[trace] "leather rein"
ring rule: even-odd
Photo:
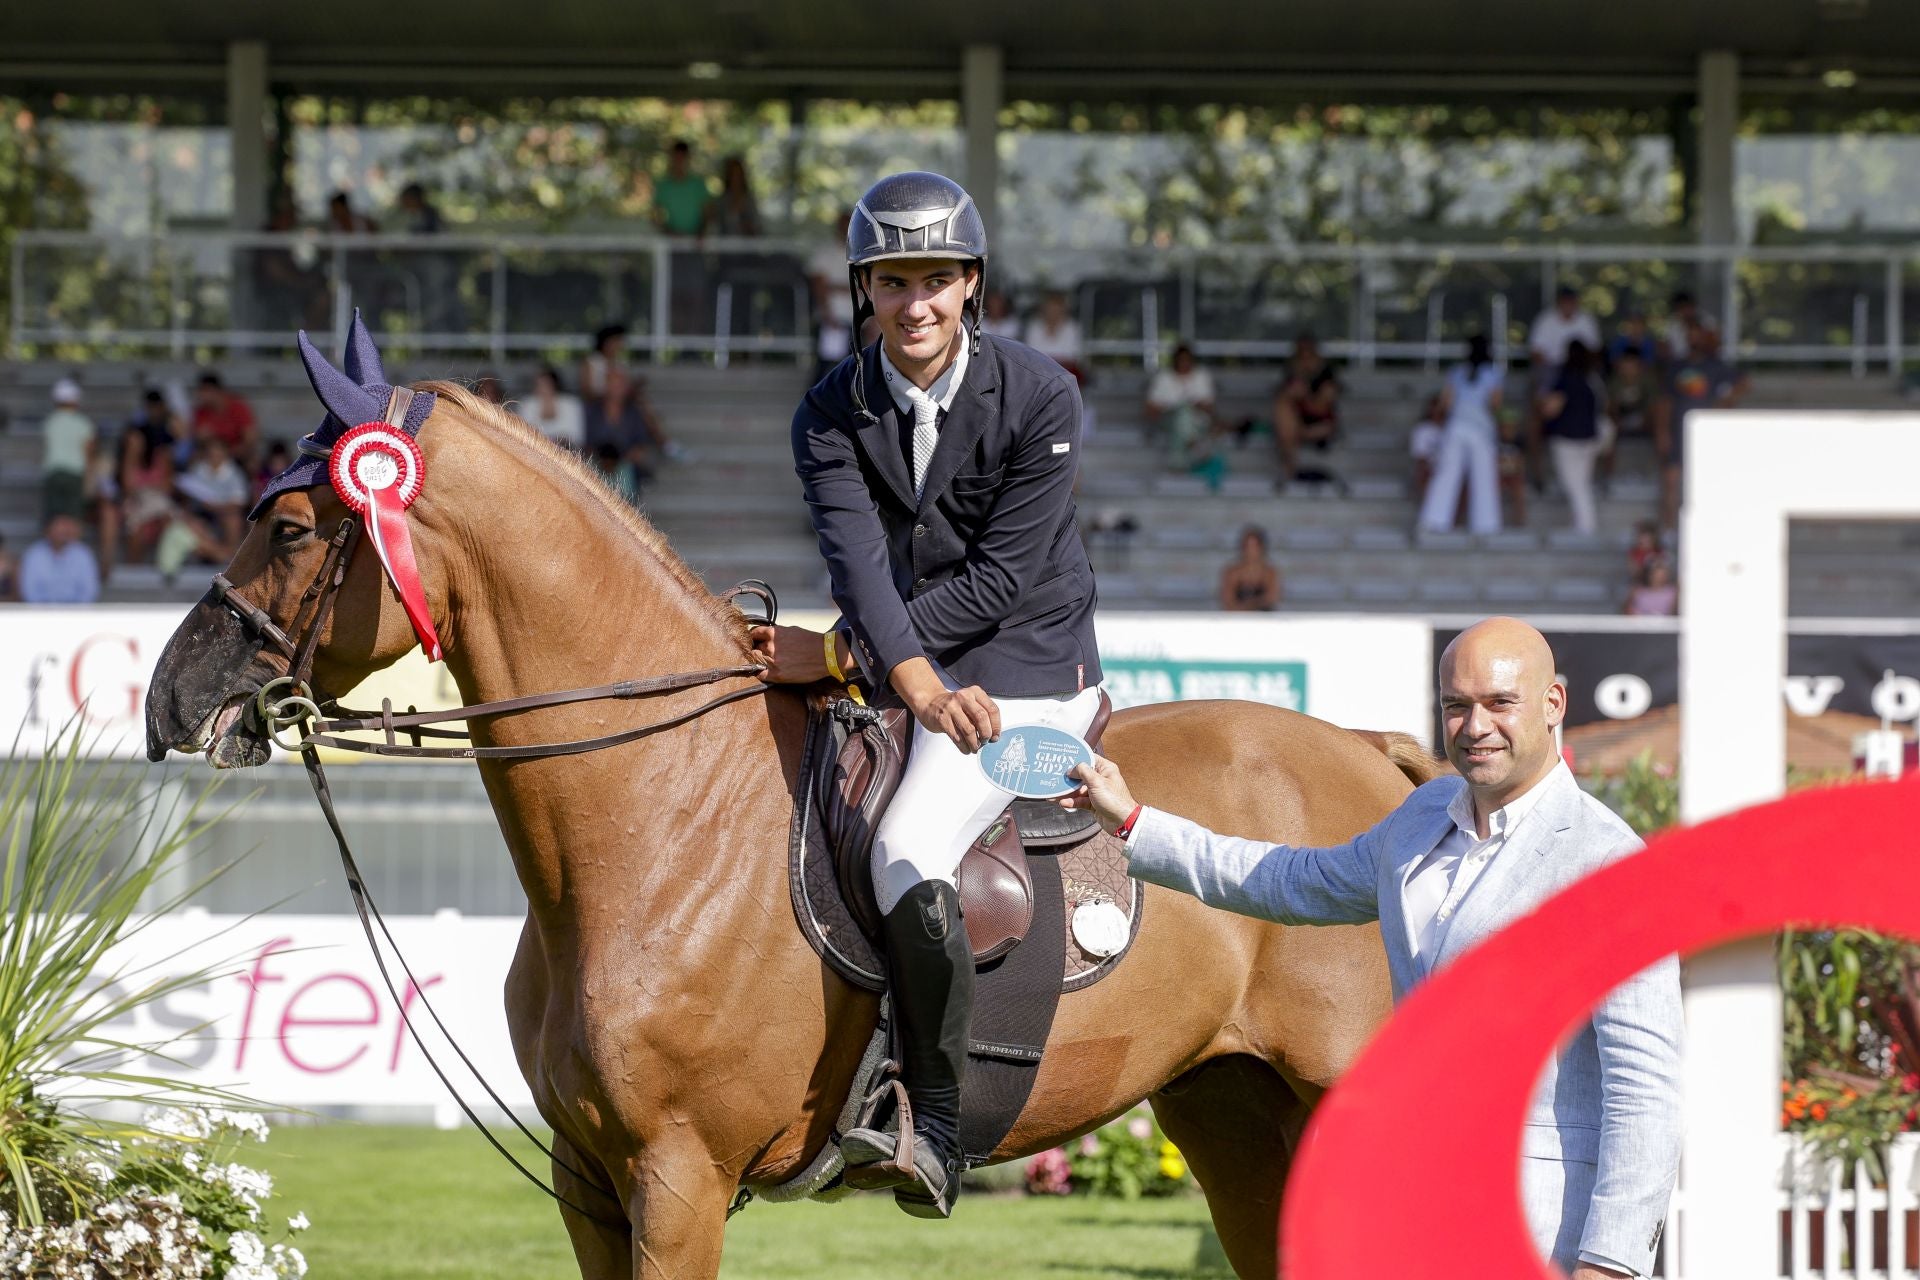
[[[287,673],[262,685],[244,712],[281,749],[298,754],[339,852],[351,897],[383,980],[421,1053],[468,1120],[513,1167],[555,1201],[600,1224],[623,1229],[629,1225],[619,1198],[602,1183],[565,1161],[520,1119],[485,1079],[451,1035],[407,963],[371,895],[339,821],[318,750],[321,746],[373,755],[412,759],[530,759],[575,755],[619,746],[689,723],[723,706],[766,694],[772,687],[758,679],[761,667],[749,664],[670,674],[425,712],[410,708],[397,716],[386,699],[379,713],[361,712],[316,698],[308,682],[317,649],[358,544],[360,522],[349,516],[336,527],[319,571],[302,597],[288,632],[241,595],[224,573],[213,577],[207,602],[233,612],[248,633],[287,658]],[[717,695],[683,712],[637,727],[584,739],[517,746],[424,746],[420,738],[455,739],[469,736],[458,730],[430,727],[588,701],[648,698],[752,676],[753,685]],[[526,1167],[481,1120],[434,1057],[396,989],[373,929],[376,924],[434,1025],[497,1108],[558,1167],[622,1211],[612,1219],[583,1208]],[[722,599],[751,596],[765,604],[765,623],[775,622],[779,605],[770,584],[748,579],[722,594]],[[415,394],[409,388],[395,387],[387,407],[386,423],[400,428]],[[369,742],[337,736],[349,732],[381,732],[385,741]],[[728,1216],[744,1205],[744,1195],[737,1199]]]

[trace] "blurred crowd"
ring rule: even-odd
[[[0,599],[53,604],[92,603],[120,564],[152,564],[169,584],[190,564],[225,565],[244,536],[247,514],[269,480],[290,465],[294,440],[314,426],[311,414],[266,432],[249,401],[210,369],[198,375],[190,391],[180,384],[144,389],[125,418],[85,393],[78,373],[57,379],[51,390],[52,409],[41,423],[40,514],[43,535],[17,557],[0,546]],[[693,460],[668,434],[647,393],[647,381],[628,358],[625,328],[611,325],[597,333],[572,378],[551,365],[536,370],[527,386],[510,389],[494,374],[482,374],[473,384],[477,395],[518,415],[554,442],[584,455],[614,491],[635,503],[664,462]]]

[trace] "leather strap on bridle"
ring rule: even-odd
[[[353,903],[384,984],[422,1055],[465,1116],[507,1162],[546,1195],[589,1220],[621,1230],[629,1225],[625,1215],[607,1218],[576,1203],[526,1167],[482,1121],[433,1056],[393,982],[374,929],[376,924],[420,1003],[446,1041],[489,1098],[535,1146],[589,1189],[624,1210],[616,1194],[565,1160],[535,1134],[489,1084],[446,1027],[400,951],[367,886],[339,820],[317,748],[323,747],[403,758],[524,759],[571,755],[614,747],[690,722],[717,708],[767,693],[771,687],[757,679],[762,668],[753,664],[666,675],[471,705],[447,710],[394,715],[389,704],[377,715],[331,707],[344,718],[322,719],[307,683],[319,643],[357,546],[358,522],[349,516],[337,527],[317,575],[302,597],[293,622],[294,639],[258,607],[243,599],[225,575],[214,576],[209,601],[234,612],[245,628],[288,659],[287,674],[261,689],[256,706],[268,732],[306,722],[312,727],[295,745],[339,854]],[[746,677],[756,677],[753,685],[722,694],[681,713],[639,727],[588,739],[510,747],[424,747],[419,737],[457,738],[466,734],[425,726],[484,718],[593,700],[644,698]],[[409,388],[395,387],[384,418],[389,425],[402,427],[415,393]],[[749,580],[724,596],[756,595],[766,603],[766,622],[774,622],[778,603],[767,584]],[[360,742],[335,735],[355,731],[382,731],[385,742]],[[288,695],[274,703],[269,696],[283,684]],[[396,742],[396,730],[415,739],[410,746]],[[745,1203],[742,1195],[729,1210],[729,1216]]]

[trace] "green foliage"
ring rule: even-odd
[[[1657,762],[1649,750],[1634,758],[1619,775],[1590,779],[1591,792],[1616,813],[1638,834],[1644,837],[1678,822],[1678,781],[1673,767],[1663,762]]]
[[[157,977],[155,964],[137,966],[113,955],[117,945],[140,934],[159,914],[181,907],[207,880],[170,893],[161,889],[165,873],[215,818],[202,816],[208,790],[176,811],[161,812],[157,796],[144,793],[137,773],[111,783],[83,758],[80,732],[72,728],[37,757],[0,762],[0,928],[0,1102],[0,1207],[28,1226],[43,1222],[43,1195],[80,1203],[88,1192],[73,1172],[89,1158],[145,1131],[140,1126],[87,1115],[76,1106],[108,1097],[158,1105],[195,1100],[237,1100],[221,1090],[173,1082],[129,1069],[138,1059],[168,1054],[168,1044],[133,1044],[116,1037],[114,1027],[147,1002],[208,979],[208,971]]]
[[[1128,1200],[1179,1193],[1192,1185],[1187,1165],[1176,1146],[1163,1134],[1148,1108],[1140,1106],[1062,1149],[1037,1158],[1028,1169],[1029,1190],[1045,1194],[1077,1193]]]
[[[1875,1178],[1883,1176],[1880,1152],[1894,1135],[1920,1126],[1920,1000],[1920,946],[1858,929],[1783,932],[1778,951],[1783,1001],[1784,1041],[1783,1126],[1810,1139],[1823,1155],[1844,1161],[1865,1160]]]
[[[1778,944],[1779,979],[1783,998],[1783,1127],[1808,1139],[1823,1156],[1849,1163],[1864,1160],[1872,1177],[1883,1177],[1882,1151],[1894,1136],[1920,1124],[1920,946],[1863,930],[1784,930]],[[1618,777],[1590,780],[1591,790],[1643,836],[1678,822],[1678,782],[1673,770],[1642,753]],[[1790,789],[1843,781],[1833,777],[1793,774],[1788,779]]]

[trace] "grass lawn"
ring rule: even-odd
[[[277,1127],[265,1148],[246,1154],[276,1176],[275,1212],[305,1211],[314,1225],[296,1241],[310,1259],[314,1280],[406,1278],[577,1277],[556,1207],[509,1168],[475,1132],[337,1125]],[[1155,1280],[1179,1277],[1231,1280],[1199,1197],[1134,1202],[968,1195],[950,1223],[926,1223],[899,1213],[889,1196],[868,1195],[837,1205],[752,1205],[729,1224],[722,1275],[729,1280],[897,1280],[902,1275],[936,1274],[954,1280],[1046,1277],[1050,1280]],[[529,1167],[544,1172],[544,1161],[523,1141],[512,1148]],[[931,1265],[912,1265],[916,1252]]]

